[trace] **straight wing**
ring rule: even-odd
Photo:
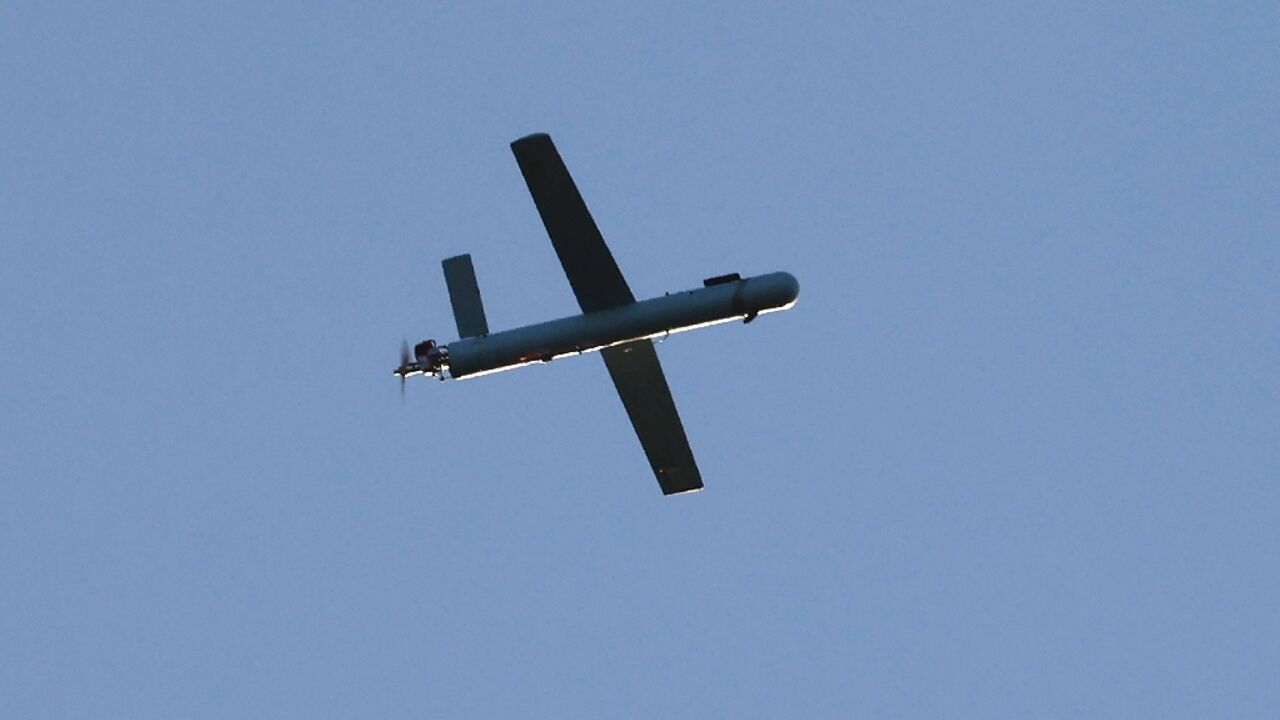
[[[591,312],[633,303],[635,299],[614,260],[570,175],[550,137],[545,134],[533,134],[512,143],[512,149],[536,206],[572,288],[583,311]]]
[[[703,484],[653,344],[646,339],[606,348],[601,352],[610,375],[664,494],[668,495],[699,490]]]

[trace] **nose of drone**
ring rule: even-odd
[[[785,271],[749,278],[743,288],[743,301],[749,309],[759,312],[765,312],[788,308],[795,303],[799,292],[799,284],[795,277]]]

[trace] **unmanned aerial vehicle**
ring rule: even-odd
[[[416,345],[411,355],[407,342],[401,346],[401,363],[394,372],[402,381],[416,374],[455,379],[471,378],[574,355],[599,351],[664,495],[700,490],[703,484],[652,341],[655,337],[740,319],[748,323],[760,315],[792,307],[800,290],[796,278],[783,271],[743,279],[736,273],[705,279],[702,287],[638,302],[626,283],[549,135],[534,133],[510,145],[553,246],[583,312],[572,316],[494,333],[489,331],[470,255],[461,255],[443,260],[444,275],[460,339],[443,346],[430,339]]]

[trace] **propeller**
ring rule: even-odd
[[[406,377],[404,371],[405,366],[410,362],[410,350],[406,339],[402,339],[402,344],[400,350],[400,366],[397,373],[400,379],[400,392],[403,403],[405,392]]]

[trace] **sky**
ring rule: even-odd
[[[0,11],[0,717],[501,717],[1274,718],[1280,710],[1280,17],[1274,3],[135,3],[5,2]],[[579,311],[507,145],[532,131],[551,133],[637,298],[692,288],[714,274],[789,271],[801,281],[800,301],[788,312],[671,337],[657,348],[706,483],[701,494],[663,498],[599,358],[575,358],[465,382],[412,381],[402,403],[393,370],[401,339],[455,339],[439,260],[469,251],[494,331]]]

